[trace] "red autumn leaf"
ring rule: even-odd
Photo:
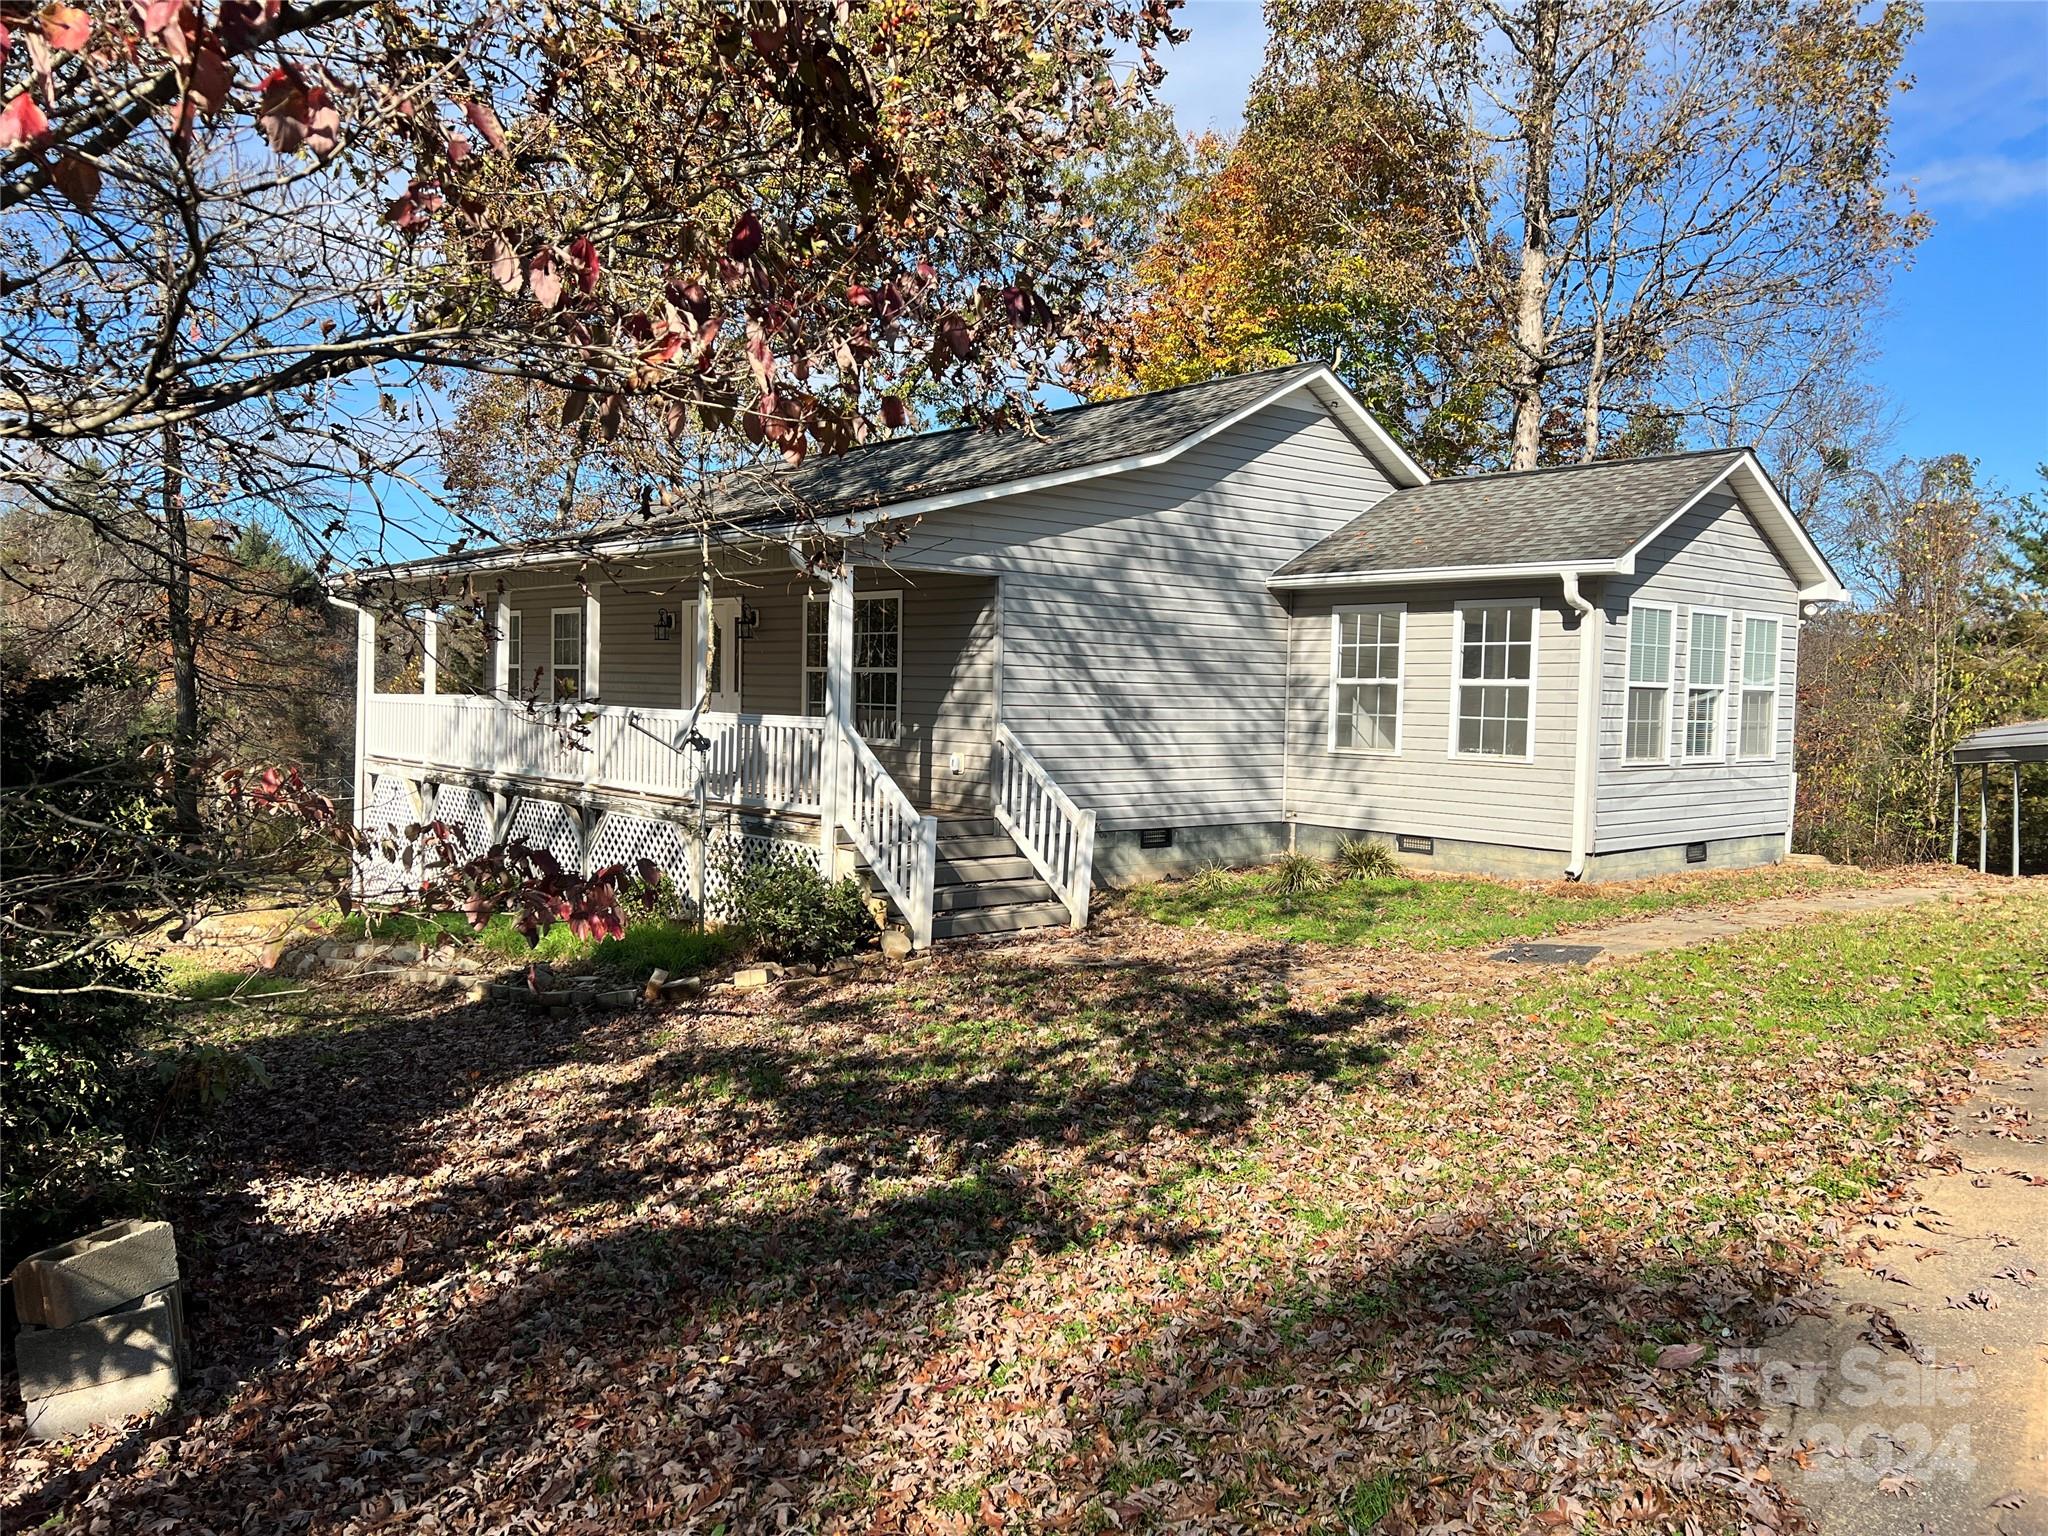
[[[0,149],[39,147],[50,142],[52,136],[46,116],[30,96],[25,91],[15,97],[0,114]]]
[[[185,100],[189,107],[210,118],[217,116],[226,106],[233,79],[233,65],[227,58],[219,39],[211,35],[203,40],[195,56],[189,73]]]
[[[569,256],[576,269],[577,281],[580,290],[586,297],[594,293],[601,268],[601,257],[595,244],[586,236],[577,236],[569,245]]]
[[[728,241],[727,251],[732,260],[742,262],[749,260],[761,246],[764,236],[763,226],[753,211],[744,212],[736,219]]]
[[[527,277],[528,286],[534,300],[545,310],[551,310],[559,304],[563,291],[562,279],[556,269],[553,252],[543,250],[529,262]]]
[[[59,191],[82,212],[90,211],[100,191],[101,176],[97,167],[90,161],[78,156],[66,154],[60,157],[52,173],[52,181]]]
[[[504,152],[508,145],[500,122],[491,106],[481,101],[472,101],[464,107],[465,118],[494,151]]]
[[[899,429],[905,425],[908,419],[907,406],[902,398],[894,394],[883,397],[881,402],[882,416],[885,423],[890,429]]]
[[[292,154],[305,143],[310,126],[308,95],[303,77],[296,66],[287,64],[273,69],[259,87],[258,123],[270,147],[279,155]]]
[[[445,153],[450,163],[456,165],[463,164],[471,155],[471,143],[465,135],[453,134],[448,137],[445,147]]]
[[[522,286],[517,254],[510,241],[502,234],[494,234],[490,241],[490,273],[493,281],[505,294],[516,295]]]
[[[53,48],[67,52],[77,52],[85,46],[91,31],[91,21],[86,12],[76,6],[60,3],[54,3],[44,7],[38,17],[43,36]]]
[[[1682,1369],[1696,1364],[1706,1353],[1705,1347],[1697,1344],[1668,1345],[1660,1351],[1655,1362],[1656,1368],[1666,1370]]]
[[[967,361],[972,357],[974,348],[973,336],[966,320],[957,313],[948,313],[941,321],[938,327],[938,340],[956,360]]]
[[[182,0],[135,0],[138,25],[145,36],[155,36],[171,28],[178,19]]]
[[[854,308],[864,310],[872,308],[874,303],[874,297],[871,291],[863,285],[856,284],[849,286],[847,292],[847,301]]]

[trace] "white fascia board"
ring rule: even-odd
[[[1845,602],[1847,590],[1751,451],[1746,450],[1723,472],[1635,544],[1624,557],[1626,571],[1633,572],[1637,556],[1707,496],[1731,480],[1738,480],[1737,492],[1799,584],[1796,596],[1803,602]]]
[[[1495,565],[1469,565],[1360,572],[1314,573],[1269,577],[1266,584],[1270,589],[1289,590],[1397,585],[1456,581],[1469,582],[1539,578],[1556,580],[1568,574],[1580,576],[1626,573],[1621,561],[1556,561]]]

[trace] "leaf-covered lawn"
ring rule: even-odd
[[[1832,1216],[1888,1182],[1973,1044],[2048,1016],[2048,896],[2016,894],[1779,932],[1570,977],[1414,951],[1312,951],[1115,919],[1089,934],[944,953],[928,966],[717,999],[699,1010],[561,1021],[465,1008],[316,1018],[235,1014],[271,1071],[221,1122],[206,1184],[179,1215],[200,1381],[181,1415],[129,1445],[13,1452],[8,1522],[103,1530],[1008,1530],[1397,1531],[1460,1519],[1479,1529],[1736,1527],[1786,1518],[1739,1375],[1718,1352],[1752,1341],[1799,1305]]]
[[[1156,922],[1301,942],[1441,949],[1477,947],[1552,934],[1573,926],[1645,916],[1678,909],[1742,903],[1873,884],[1874,877],[1844,866],[1689,874],[1627,883],[1512,882],[1472,877],[1418,875],[1334,880],[1326,888],[1292,895],[1278,894],[1267,869],[1209,870],[1192,877],[1137,886],[1122,898],[1131,910]]]

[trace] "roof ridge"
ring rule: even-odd
[[[1753,454],[1756,450],[1749,445],[1675,451],[1666,453],[1561,465],[1547,465],[1525,470],[1500,470],[1441,477],[1428,482],[1432,486],[1458,485],[1477,481],[1529,477],[1570,472],[1583,472],[1634,465],[1725,455]]]

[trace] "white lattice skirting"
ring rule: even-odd
[[[618,863],[633,871],[643,858],[657,866],[686,898],[694,888],[694,828],[660,819],[611,809],[599,817],[585,857],[576,821],[567,807],[549,800],[521,799],[513,803],[506,838],[548,850],[568,870],[584,873]],[[433,880],[434,869],[408,870],[396,856],[404,849],[406,827],[419,819],[403,780],[388,774],[377,781],[361,825],[380,844],[377,853],[358,861],[359,891],[367,899],[392,898]],[[704,836],[706,904],[712,917],[722,916],[729,872],[775,861],[823,868],[822,854],[814,839],[797,839],[743,831],[728,825],[714,825]],[[472,857],[491,846],[489,811],[484,799],[466,786],[446,785],[435,796],[434,817],[458,833],[458,844]]]

